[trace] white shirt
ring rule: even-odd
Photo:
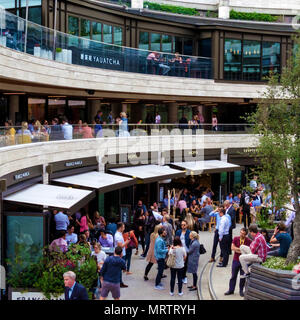
[[[73,135],[73,127],[67,122],[62,125],[62,129],[64,134],[64,139],[67,140],[71,140]]]
[[[169,253],[172,254],[172,253],[175,254],[175,264],[173,268],[178,269],[182,269],[184,266],[184,258],[186,255],[186,251],[184,247],[180,247],[175,249],[170,249]]]
[[[219,231],[218,230],[219,235],[219,239],[222,240],[223,236],[229,234],[229,227],[230,227],[228,218],[224,215],[223,215],[220,220]]]
[[[185,249],[187,253],[188,251],[188,249],[186,245],[185,238],[185,233],[182,232],[180,237],[181,243],[182,241],[182,245]]]
[[[123,236],[121,232],[117,231],[115,234],[114,238],[115,240],[115,247],[117,247],[120,242],[123,244],[124,244],[124,240]],[[122,250],[122,253],[124,257],[126,254],[125,247],[125,245]]]
[[[96,254],[95,252],[91,252],[93,253],[90,255],[95,256],[97,257],[97,262],[98,264],[102,262],[104,263],[104,262],[106,258],[107,257],[105,252],[101,251],[100,252]]]
[[[70,243],[75,243],[73,244],[77,243],[78,239],[78,237],[76,233],[70,233],[72,234],[67,233],[66,236],[66,240],[69,246]]]
[[[161,119],[160,115],[157,115],[155,119],[155,123],[158,124],[160,124]]]

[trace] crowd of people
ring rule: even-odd
[[[130,131],[139,127],[134,126],[129,129],[129,120],[127,112],[121,112],[120,115],[114,118],[111,111],[105,121],[102,111],[98,111],[91,124],[80,120],[76,123],[69,120],[66,116],[54,117],[51,121],[45,120],[44,121],[31,119],[30,121],[23,121],[16,126],[11,120],[6,120],[3,127],[0,130],[0,135],[6,137],[6,145],[10,145],[34,142],[48,141],[77,139],[98,138],[103,136],[103,128],[109,128],[115,131],[116,136],[130,136]],[[182,116],[178,122],[178,127],[183,130],[186,129],[192,129],[193,135],[196,131],[196,129],[203,129],[205,120],[201,112],[192,115],[192,119],[188,120],[184,114]],[[137,124],[141,125],[144,124],[148,125],[151,124],[162,124],[162,119],[160,114],[156,111],[155,116],[148,112],[146,116],[145,121],[139,120]],[[214,113],[211,120],[211,125],[205,125],[205,129],[210,129],[214,131],[219,130],[217,118]]]

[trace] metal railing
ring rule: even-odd
[[[60,125],[45,125],[29,127],[25,126],[10,126],[0,127],[0,147],[2,147],[28,143],[80,139],[99,138],[108,137],[120,137],[151,136],[174,135],[194,135],[217,134],[251,134],[253,126],[249,124],[218,124],[216,131],[211,124],[205,123],[200,125],[190,124],[127,124],[125,123],[120,125],[116,124],[96,124],[80,125],[76,124]]]
[[[20,18],[0,8],[0,45],[45,59],[71,64],[119,71],[168,76],[213,79],[213,66],[211,58],[180,55],[176,55],[171,53],[143,50],[110,44],[56,31]]]

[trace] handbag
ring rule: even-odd
[[[203,244],[200,244],[199,251],[200,255],[203,254],[207,253],[206,252],[206,250]]]
[[[169,252],[166,264],[169,268],[173,268],[175,265],[176,257],[177,256],[173,253],[170,254]]]
[[[134,240],[131,238],[129,244],[128,242],[128,246],[127,247],[131,249],[132,249],[136,248],[136,244]]]

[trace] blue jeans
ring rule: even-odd
[[[165,265],[165,259],[159,259],[157,260],[158,268],[158,272],[156,277],[155,284],[157,287],[161,282],[161,280],[163,273]]]
[[[146,233],[145,236],[145,244],[146,246],[143,256],[146,257],[150,246],[150,233]]]
[[[182,287],[183,281],[182,283],[183,277],[183,269],[185,268],[178,269],[172,268],[170,269],[171,271],[170,287],[170,291],[173,292],[174,292],[175,282],[176,278],[176,274],[177,274],[178,282],[178,292],[182,292]]]
[[[124,258],[126,266],[126,271],[129,271],[131,262],[132,250],[132,248],[127,248],[126,251],[125,260]]]

